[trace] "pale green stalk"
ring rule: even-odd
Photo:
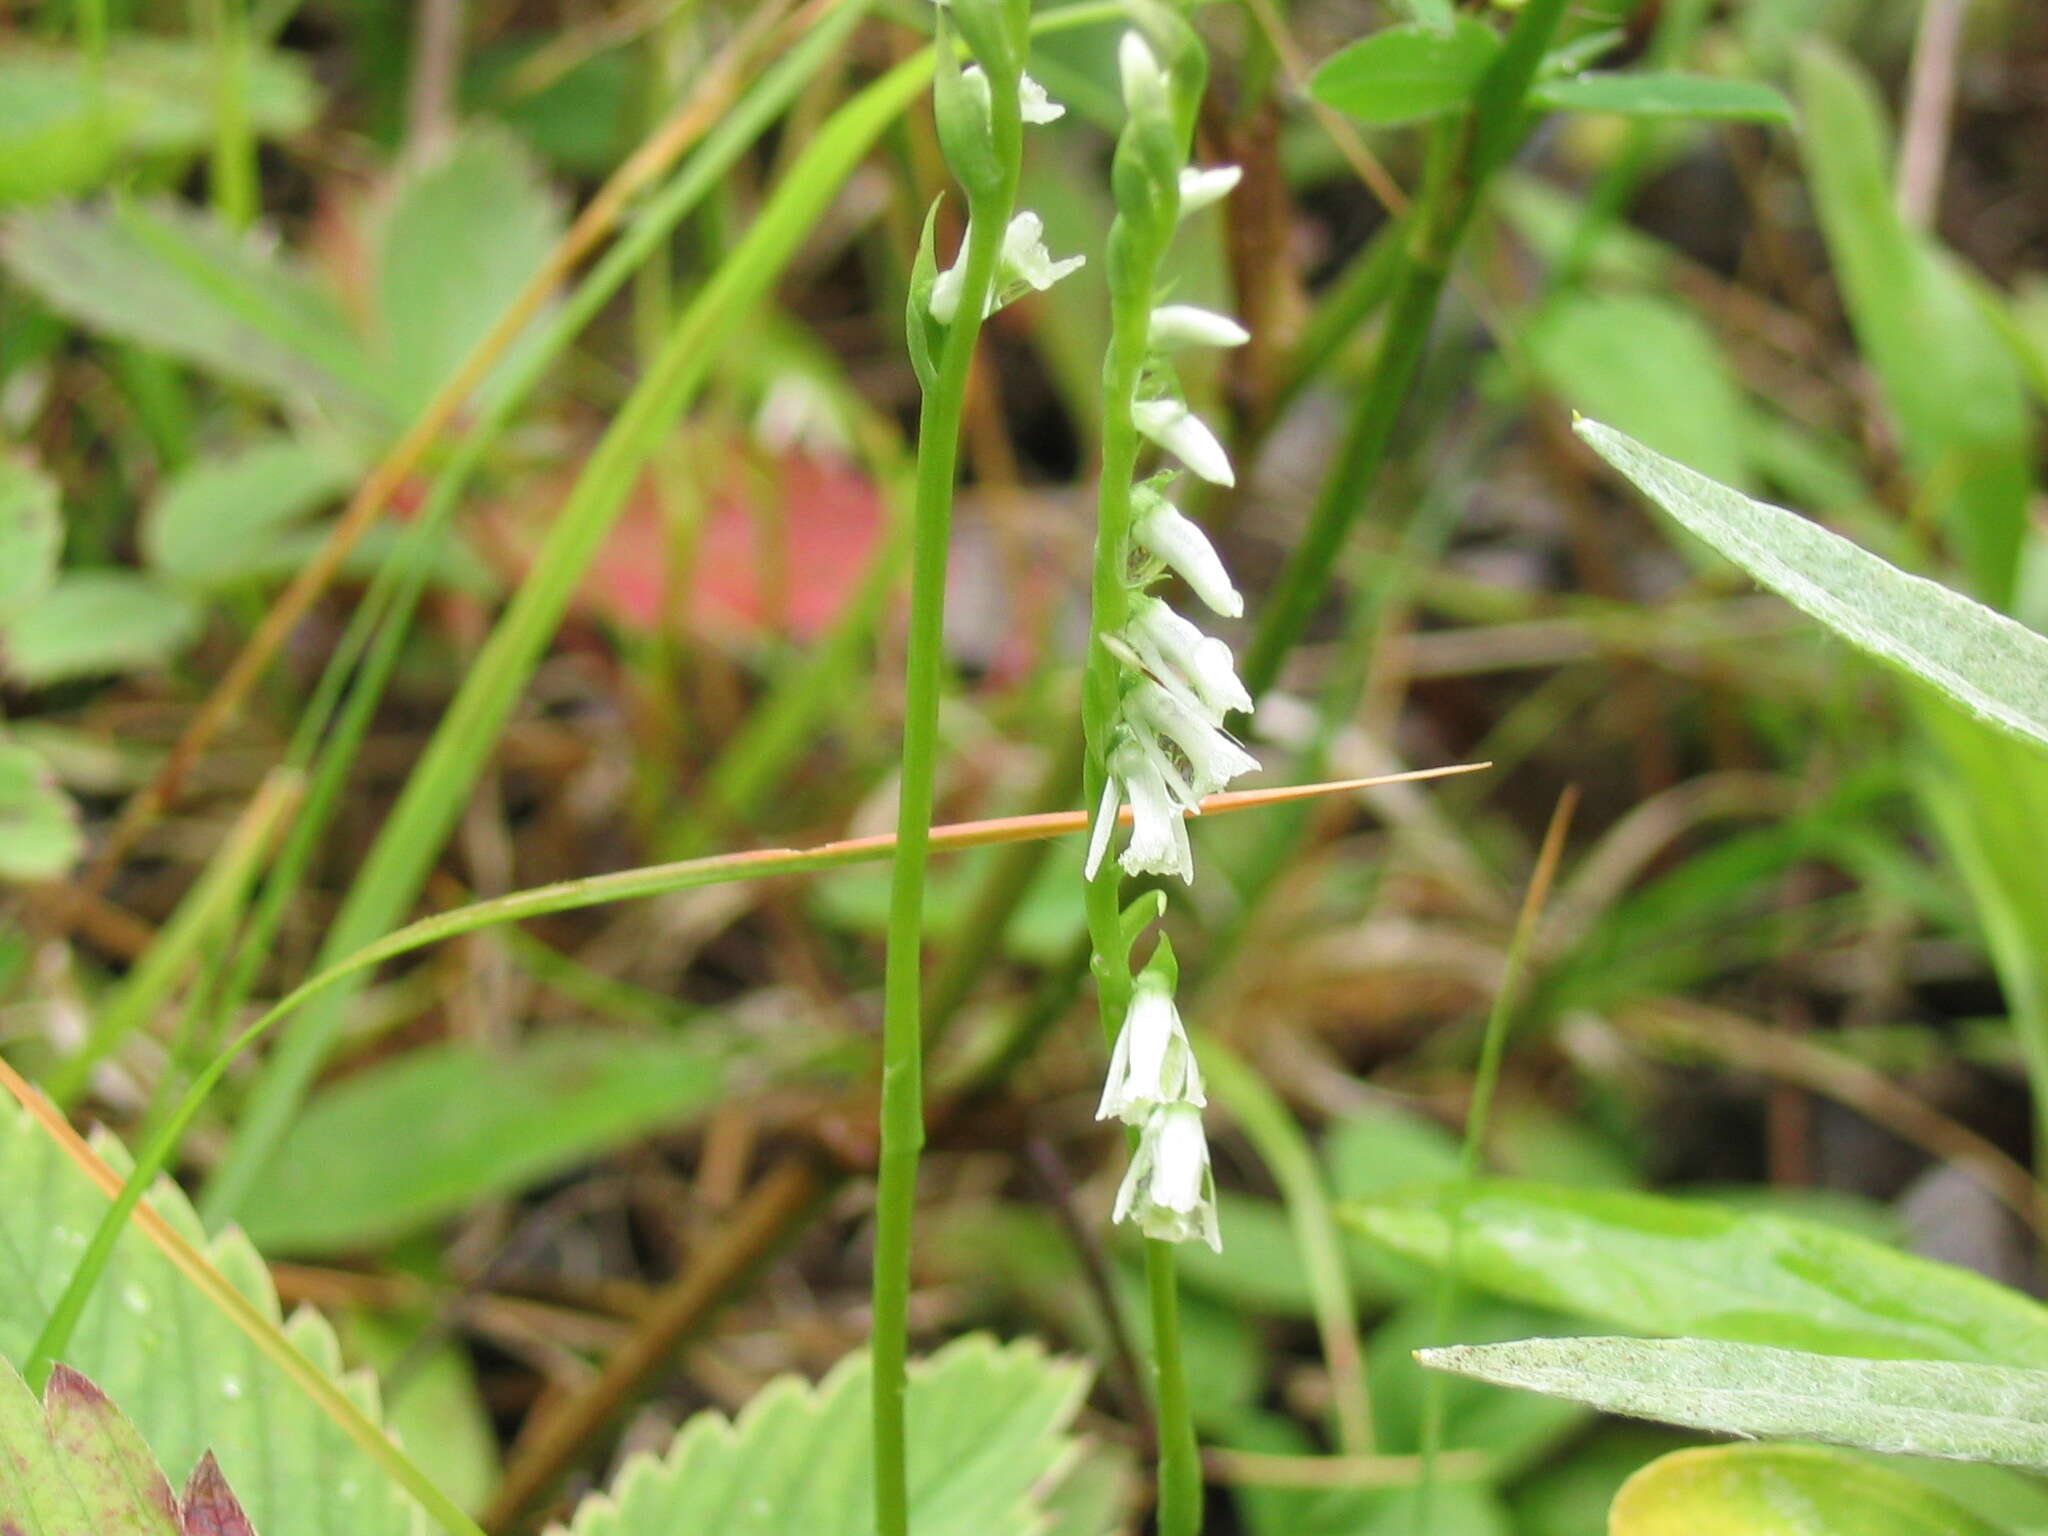
[[[912,520],[911,591],[896,847],[892,872],[884,985],[883,1048],[871,1340],[875,1515],[878,1536],[907,1536],[909,1523],[905,1420],[911,1239],[917,1171],[924,1138],[921,1007],[925,878],[938,756],[938,709],[944,671],[944,597],[960,428],[976,341],[995,286],[1005,230],[1010,220],[1021,163],[1021,112],[1016,74],[992,66],[988,69],[993,177],[974,179],[967,192],[969,217],[958,304],[921,404]]]

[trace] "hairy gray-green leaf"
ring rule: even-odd
[[[0,670],[23,682],[39,686],[85,677],[165,666],[196,636],[203,616],[191,597],[134,571],[107,569],[66,571],[51,588],[0,628]]]
[[[22,743],[0,739],[0,879],[25,880],[53,879],[65,873],[78,858],[83,842],[76,807],[58,785],[41,753]]]
[[[1945,1359],[2048,1368],[2048,1308],[1969,1271],[1904,1254],[1834,1226],[1778,1215],[1733,1212],[1710,1203],[1619,1191],[1487,1180],[1387,1195],[1339,1210],[1369,1236],[1408,1256],[1441,1264],[1455,1241],[1461,1281],[1507,1297],[1642,1333],[1713,1337],[1851,1355]]]
[[[569,1536],[862,1536],[874,1530],[871,1484],[870,1369],[865,1353],[848,1357],[816,1386],[785,1376],[759,1391],[734,1421],[712,1411],[689,1420],[663,1456],[630,1461],[608,1492],[585,1500],[566,1529]],[[1051,1359],[1032,1341],[1001,1345],[986,1336],[970,1336],[911,1366],[907,1406],[909,1491],[919,1536],[1032,1536],[1046,1523],[1033,1492],[1071,1460],[1078,1448],[1066,1432],[1086,1390],[1087,1371],[1076,1363]]]
[[[1603,1411],[1757,1438],[1806,1438],[1877,1451],[2048,1469],[2048,1371],[1936,1361],[1866,1360],[1720,1341],[1598,1337],[1545,1339],[1421,1350],[1417,1357],[1426,1367],[1588,1404]]]
[[[1638,72],[1590,72],[1540,83],[1531,89],[1532,103],[1549,109],[1607,113],[1636,117],[1792,122],[1791,104],[1774,88],[1760,81],[1722,78],[1677,72],[1646,71]]]
[[[170,480],[147,512],[140,537],[151,567],[179,582],[208,590],[270,570],[280,536],[346,488],[353,478],[353,468],[338,447],[286,437],[255,440],[229,456],[198,460]]]
[[[90,328],[172,354],[210,372],[293,398],[308,395],[359,409],[391,410],[392,392],[365,355],[333,298],[257,237],[235,234],[207,216],[174,203],[120,203],[98,206],[59,205],[19,211],[0,228],[0,257],[17,280],[57,311]]]
[[[525,151],[508,133],[482,131],[455,142],[440,159],[408,168],[400,177],[377,225],[375,252],[380,363],[408,408],[420,409],[491,328],[545,260],[560,233],[560,210]]]
[[[1578,434],[1643,493],[1697,536],[1850,643],[1932,685],[1972,714],[2039,746],[2048,746],[2048,638],[1936,583],[1912,576],[1795,513],[1745,497],[1595,421],[1580,421]]]
[[[678,1127],[726,1092],[727,1072],[720,1054],[670,1038],[563,1031],[502,1048],[453,1043],[424,1046],[347,1078],[313,1097],[256,1183],[239,1215],[252,1237],[265,1251],[319,1252],[349,1249],[387,1238],[612,1148],[659,1127]]]
[[[210,1447],[263,1536],[425,1536],[426,1523],[361,1449],[132,1225],[124,1231],[64,1358],[120,1403],[174,1482],[184,1477]],[[108,1198],[12,1100],[0,1099],[0,1357],[22,1363],[106,1208]],[[201,1249],[226,1278],[273,1321],[281,1316],[267,1267],[243,1235],[232,1230],[208,1242],[181,1190],[162,1180],[149,1201],[172,1226]],[[340,1354],[333,1332],[317,1314],[302,1310],[283,1326],[291,1342],[328,1374],[339,1374]],[[373,1379],[352,1375],[343,1384],[351,1397],[374,1418],[378,1399]],[[100,1138],[97,1150],[121,1174],[130,1167],[126,1154],[109,1138]]]
[[[0,623],[43,594],[53,581],[64,538],[58,487],[43,471],[18,456],[0,453]]]

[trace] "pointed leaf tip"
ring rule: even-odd
[[[209,1450],[202,1457],[190,1476],[181,1501],[181,1536],[256,1536],[255,1531],[220,1469],[213,1453]]]
[[[59,1363],[53,1367],[45,1392],[46,1409],[61,1406],[95,1409],[111,1406],[108,1397],[96,1384],[72,1367]]]

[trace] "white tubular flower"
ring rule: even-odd
[[[1224,449],[1211,430],[1178,399],[1139,401],[1133,408],[1133,422],[1140,432],[1177,457],[1197,476],[1212,483],[1228,487],[1235,485],[1234,472]]]
[[[998,277],[985,316],[1028,291],[1043,291],[1086,263],[1084,255],[1055,261],[1043,243],[1043,222],[1037,214],[1029,211],[1017,213],[1006,229],[999,259]],[[964,248],[959,260],[936,277],[929,300],[930,313],[942,324],[951,324],[958,310],[964,278]]]
[[[1188,766],[1186,782],[1197,798],[1217,792],[1239,775],[1256,770],[1259,763],[1215,724],[1198,713],[1160,684],[1149,679],[1140,682],[1126,698],[1126,715],[1133,724],[1171,742]]]
[[[1123,98],[1128,113],[1135,118],[1150,112],[1166,111],[1168,103],[1168,82],[1164,69],[1142,35],[1135,30],[1127,30],[1121,39],[1118,56]]]
[[[1171,691],[1218,723],[1231,711],[1250,711],[1251,699],[1236,674],[1230,648],[1220,640],[1206,635],[1157,597],[1143,597],[1137,600],[1124,636],[1143,664]]]
[[[1205,169],[1189,167],[1183,169],[1179,176],[1180,216],[1185,218],[1223,199],[1237,186],[1242,177],[1242,167],[1231,165]]]
[[[1020,78],[1020,102],[1022,122],[1032,125],[1050,124],[1064,116],[1066,108],[1050,99],[1044,87],[1027,74]]]
[[[1113,1220],[1132,1220],[1148,1237],[1169,1242],[1205,1241],[1216,1252],[1222,1251],[1214,1198],[1214,1185],[1200,1106],[1186,1102],[1160,1104],[1145,1119],[1137,1149],[1116,1198]]]
[[[1112,751],[1108,766],[1121,794],[1132,807],[1133,825],[1130,839],[1118,862],[1130,874],[1176,875],[1191,885],[1193,878],[1193,862],[1183,811],[1158,760],[1159,754],[1146,752],[1127,738]]]
[[[1148,328],[1148,345],[1156,350],[1186,345],[1217,347],[1234,347],[1246,344],[1250,339],[1250,332],[1231,317],[1195,306],[1174,304],[1161,306],[1151,312]]]
[[[1167,981],[1151,970],[1137,976],[1132,999],[1114,1048],[1108,1079],[1096,1116],[1098,1120],[1116,1118],[1133,1125],[1142,1125],[1153,1108],[1168,1103],[1206,1104],[1202,1078]]]

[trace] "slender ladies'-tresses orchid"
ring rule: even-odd
[[[1240,346],[1250,338],[1238,321],[1209,309],[1162,299],[1161,258],[1185,214],[1226,196],[1239,177],[1233,167],[1195,169],[1186,164],[1205,67],[1198,42],[1180,19],[1140,8],[1117,53],[1128,123],[1118,143],[1112,179],[1119,213],[1110,237],[1113,336],[1107,365],[1093,639],[1085,707],[1096,808],[1087,860],[1091,929],[1104,1008],[1118,1025],[1098,1114],[1137,1128],[1135,1148],[1113,1214],[1164,1242],[1220,1241],[1202,1112],[1206,1100],[1195,1052],[1173,998],[1177,968],[1163,936],[1142,971],[1130,975],[1131,924],[1120,914],[1114,870],[1104,869],[1125,809],[1131,828],[1116,863],[1124,874],[1195,876],[1186,818],[1199,813],[1202,800],[1258,765],[1228,730],[1228,720],[1252,707],[1226,643],[1203,630],[1149,588],[1172,573],[1209,609],[1227,617],[1241,616],[1244,604],[1208,537],[1167,498],[1182,471],[1217,486],[1233,486],[1236,475],[1220,436],[1190,407],[1169,354],[1188,348]],[[1137,461],[1148,443],[1162,456],[1159,471],[1141,478]]]

